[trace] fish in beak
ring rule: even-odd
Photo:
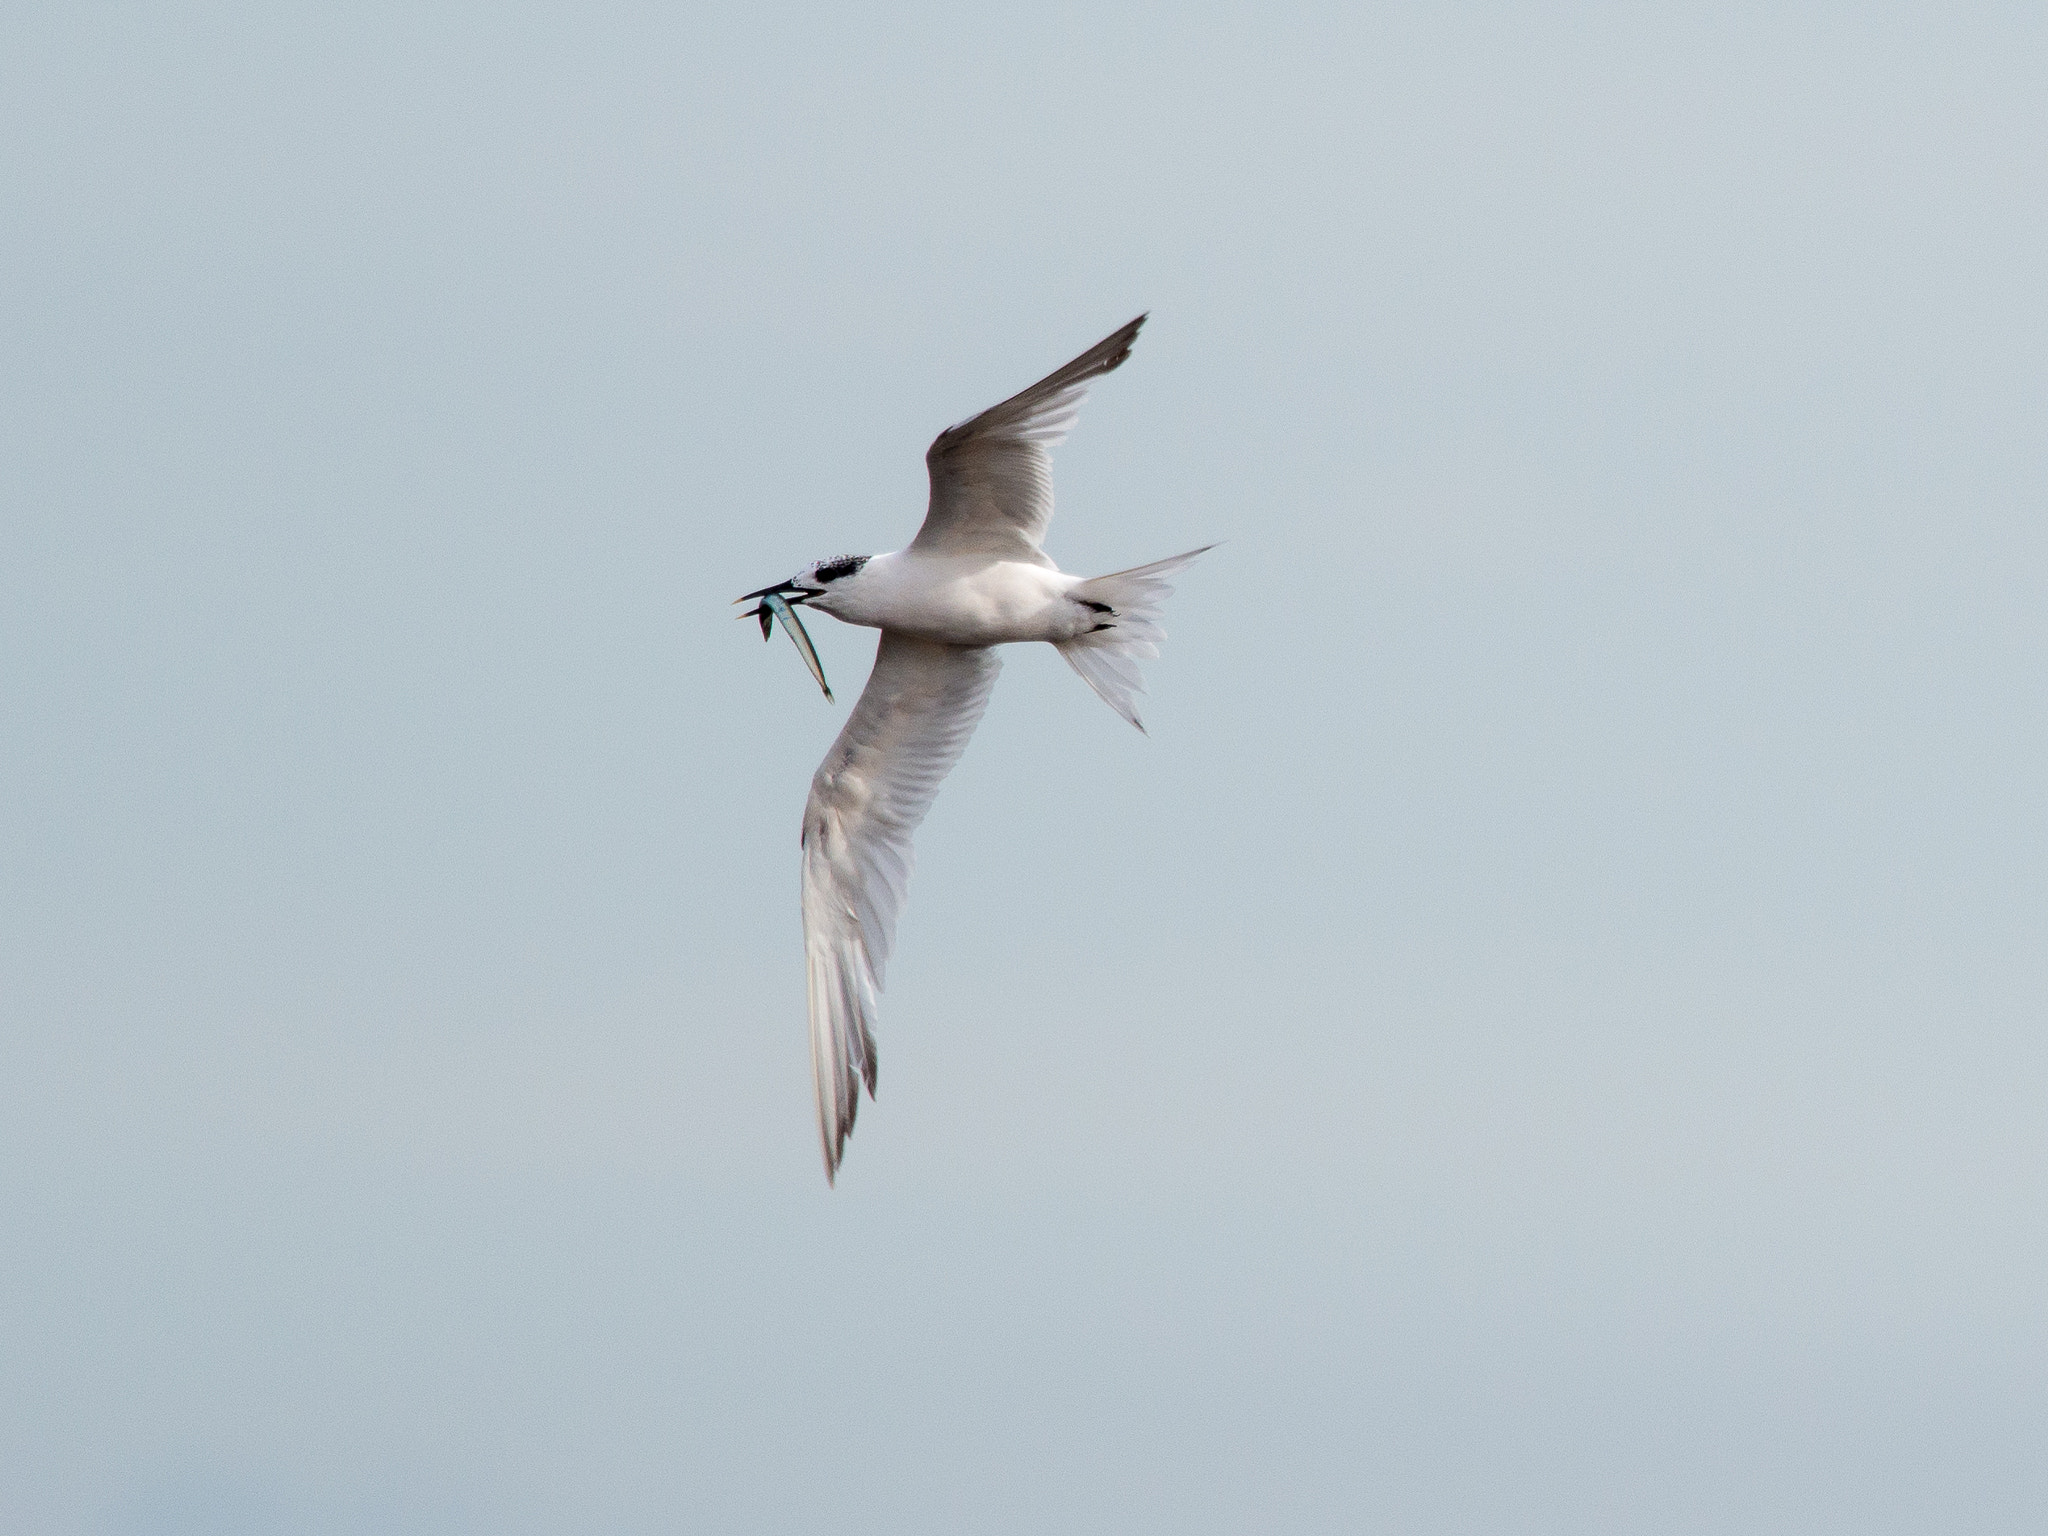
[[[773,623],[779,619],[828,701],[836,703],[815,648],[793,605],[783,594],[795,594],[797,603],[812,594],[810,590],[785,583],[743,596],[738,602],[759,599],[758,606],[742,614],[741,618],[758,617],[765,641],[771,637]]]

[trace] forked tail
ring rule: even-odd
[[[1070,597],[1099,609],[1101,622],[1096,629],[1055,646],[1068,663],[1111,708],[1141,731],[1145,730],[1136,708],[1136,696],[1144,691],[1138,662],[1159,656],[1157,642],[1166,637],[1159,623],[1165,601],[1174,590],[1168,578],[1215,546],[1210,545],[1158,562],[1086,580],[1071,590]]]

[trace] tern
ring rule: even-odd
[[[1068,435],[1090,383],[1124,363],[1147,316],[1141,315],[1030,388],[940,433],[926,454],[931,496],[917,536],[899,552],[819,560],[788,580],[749,594],[765,640],[780,621],[829,701],[832,692],[797,610],[802,606],[881,633],[868,684],[813,778],[803,819],[801,888],[811,1052],[819,1129],[828,1183],[835,1181],[864,1083],[872,1099],[877,1081],[876,1004],[912,866],[912,837],[983,715],[1000,668],[996,647],[1021,642],[1049,642],[1108,705],[1138,729],[1139,660],[1157,657],[1168,578],[1214,545],[1093,579],[1062,573],[1040,547],[1053,511],[1049,450]]]

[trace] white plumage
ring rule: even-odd
[[[912,836],[982,716],[1001,665],[994,646],[1023,641],[1051,642],[1109,706],[1138,727],[1139,660],[1156,657],[1168,576],[1213,546],[1091,580],[1061,573],[1040,547],[1052,513],[1050,450],[1071,430],[1089,382],[1123,363],[1145,318],[1140,316],[1031,388],[940,434],[926,455],[932,493],[924,523],[909,547],[895,553],[820,561],[788,581],[754,594],[765,632],[773,616],[782,617],[822,685],[824,677],[793,609],[804,605],[883,632],[868,685],[813,779],[803,823],[802,895],[812,1057],[827,1180],[836,1176],[863,1082],[874,1095],[877,998],[912,866]]]
[[[860,1079],[874,1092],[877,1066],[871,1024],[913,862],[912,836],[979,722],[1002,664],[993,648],[953,646],[883,631],[868,685],[814,777],[803,823],[802,897],[812,1055],[820,1129],[830,1178],[854,1120]]]

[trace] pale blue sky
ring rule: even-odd
[[[0,30],[0,1220],[0,1524],[54,1536],[621,1532],[1993,1533],[2038,1531],[2048,1498],[2048,1195],[2043,414],[2048,380],[2048,21],[2024,5],[1115,7],[1018,12],[638,5],[13,5]],[[882,1087],[828,1192],[811,1121],[795,894],[798,809],[841,714],[727,603],[823,555],[899,547],[922,514],[924,444],[1146,308],[1155,318],[1060,454],[1053,554],[1095,572],[1226,539],[1180,586],[1141,739],[1045,652],[1020,652],[925,830],[884,1014]],[[844,698],[864,675],[872,638],[822,620],[813,630]]]

